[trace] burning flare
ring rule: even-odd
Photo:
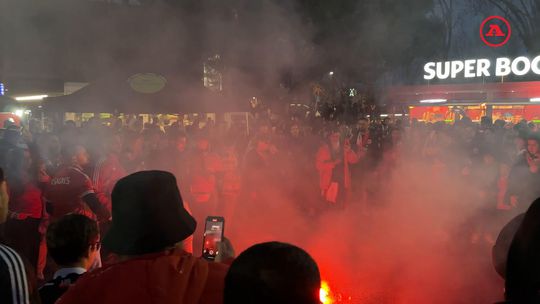
[[[328,282],[327,282],[323,280],[321,283],[320,293],[319,294],[320,298],[320,302],[323,304],[331,304],[335,303],[333,298],[332,293],[329,286]]]

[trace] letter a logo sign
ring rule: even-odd
[[[486,36],[493,37],[493,36],[500,37],[506,36],[502,31],[499,25],[495,24],[491,24],[488,32],[486,35]]]
[[[502,46],[506,44],[510,38],[511,34],[511,29],[510,24],[505,18],[498,16],[491,16],[483,21],[480,27],[480,35],[483,42],[487,45],[491,47],[498,47]]]

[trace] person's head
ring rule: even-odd
[[[369,122],[366,118],[362,118],[358,120],[357,125],[358,130],[363,131],[367,131],[369,128]]]
[[[8,119],[4,120],[3,124],[3,128],[6,129],[10,128],[11,127],[16,125],[14,119],[10,117]]]
[[[470,142],[474,139],[476,131],[472,126],[467,124],[468,125],[464,125],[463,133],[462,137],[464,142]]]
[[[136,132],[131,131],[127,132],[123,135],[123,148],[125,152],[127,152],[131,154],[139,155],[143,151],[144,145],[144,137],[140,134]]]
[[[271,129],[270,124],[269,122],[264,121],[259,125],[258,132],[261,135],[269,135],[271,133]]]
[[[122,143],[121,139],[119,135],[113,135],[108,138],[106,143],[107,145],[107,151],[108,153],[117,154],[117,155],[121,153],[122,149]]]
[[[197,140],[196,142],[196,146],[198,150],[202,152],[207,151],[208,151],[210,144],[208,137],[204,136],[200,136]]]
[[[75,121],[71,120],[66,120],[68,121],[65,121],[64,125],[66,129],[75,129],[76,127]]]
[[[495,163],[496,159],[493,153],[493,151],[484,151],[483,155],[482,153],[483,163],[486,165],[491,165]]]
[[[481,157],[481,160],[483,164],[488,166],[494,164],[496,161],[499,153],[496,153],[496,147],[493,146],[486,143],[482,143],[475,147],[473,151],[476,151],[477,155]]]
[[[293,124],[292,126],[291,124],[290,131],[290,135],[291,133],[292,137],[294,137],[296,138],[300,136],[300,126],[297,124]]]
[[[484,116],[480,118],[482,119],[481,120],[480,124],[481,128],[486,129],[491,128],[493,125],[492,118],[488,116]]]
[[[97,223],[93,220],[83,215],[77,214],[69,214],[51,223],[48,227],[46,235],[46,240],[48,252],[54,261],[61,267],[72,267],[76,266],[88,269],[92,264],[99,253],[100,245],[100,236]]]
[[[501,119],[497,119],[494,123],[494,127],[497,129],[504,129],[504,126],[505,128],[506,122],[505,121]]]
[[[540,152],[540,138],[536,135],[531,135],[527,140],[527,150],[530,154],[535,155],[539,154]]]
[[[331,144],[334,145],[339,145],[340,141],[340,135],[339,131],[335,130],[334,130],[329,133],[329,139]]]
[[[112,192],[112,226],[103,240],[103,245],[115,254],[126,256],[134,256],[163,251],[174,246],[188,237],[194,232],[196,225],[195,219],[185,210],[176,179],[173,174],[163,171],[140,171],[124,177],[117,182]]]
[[[269,149],[271,144],[268,136],[259,136],[257,139],[257,143],[256,150],[259,152],[267,152]]]
[[[174,146],[177,151],[182,152],[186,150],[187,144],[187,138],[186,134],[182,132],[175,136],[175,139]]]
[[[521,135],[514,137],[514,145],[516,150],[521,150],[525,149],[526,143],[526,136]]]
[[[139,116],[132,124],[131,129],[136,132],[140,132],[143,128],[143,120],[142,116]]]
[[[50,157],[53,156],[58,156],[60,155],[61,147],[60,139],[55,135],[50,135],[46,137],[48,145],[47,146],[47,151]]]
[[[82,166],[80,167],[87,165],[89,162],[89,155],[86,149],[81,145],[67,145],[62,148],[62,152],[64,160],[65,163],[68,164]]]
[[[309,304],[320,304],[319,296],[321,279],[317,264],[307,252],[300,248],[289,244],[277,242],[269,242],[255,245],[240,254],[232,264],[225,279],[224,304],[241,303],[257,303],[264,304],[269,303],[294,304],[298,303]]]

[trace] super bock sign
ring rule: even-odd
[[[498,58],[494,61],[487,59],[480,59],[460,60],[440,62],[429,62],[424,65],[424,79],[427,80],[439,79],[443,80],[445,79],[487,77],[493,76],[502,77],[510,75],[522,76],[533,73],[540,76],[540,56],[531,59],[527,57],[522,56],[514,59],[506,58]]]

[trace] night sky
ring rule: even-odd
[[[347,84],[394,84],[422,82],[422,67],[425,62],[449,59],[512,57],[535,54],[536,47],[526,47],[516,28],[512,38],[506,46],[496,49],[485,46],[481,41],[478,32],[481,21],[492,14],[517,18],[495,6],[491,0],[419,0],[411,1],[389,0],[348,0],[336,1],[314,0],[232,0],[138,1],[6,0],[1,3],[0,34],[2,38],[0,69],[3,79],[45,78],[67,81],[91,81],[105,74],[113,67],[175,68],[196,80],[201,78],[203,60],[215,54],[221,54],[229,85],[241,83],[264,89],[271,89],[279,87],[295,88],[314,81],[319,81],[330,71],[336,71],[336,78]],[[537,31],[539,14],[531,12],[530,28]],[[445,21],[452,20],[451,39],[445,40],[450,31]],[[441,9],[445,4],[452,6],[450,11]],[[513,2],[535,4],[534,0]]]

